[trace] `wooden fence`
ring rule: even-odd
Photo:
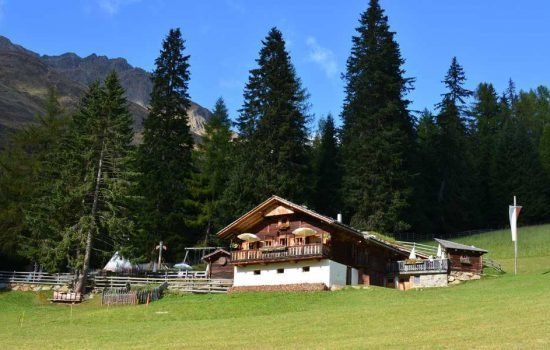
[[[108,288],[113,290],[118,289],[118,294],[123,294],[121,289],[128,285],[143,285],[168,283],[168,288],[185,292],[202,293],[226,293],[228,289],[232,286],[233,280],[229,279],[208,279],[205,271],[184,271],[181,273],[171,273],[159,274],[148,276],[112,276],[90,275],[88,279],[88,283],[91,288],[102,289]],[[72,285],[76,278],[75,274],[55,274],[32,272],[18,272],[0,271],[0,283],[14,283],[44,285]]]
[[[233,280],[229,279],[185,278],[183,278],[176,276],[152,277],[140,277],[118,276],[95,276],[95,288],[120,288],[124,287],[128,284],[133,285],[142,285],[162,283],[167,282],[169,289],[186,292],[201,293],[226,293],[229,288],[233,285]]]
[[[421,255],[430,256],[430,255],[435,256],[437,253],[437,246],[427,245],[413,242],[401,241],[396,241],[397,244],[403,247],[410,252],[414,246],[415,252]]]
[[[492,268],[498,272],[504,272],[501,265],[495,261],[489,258],[484,256],[483,259],[483,266],[486,267]]]
[[[128,287],[122,288],[111,288],[103,290],[101,296],[101,305],[129,305],[144,304],[158,300],[162,297],[163,292],[168,286],[167,282],[165,282],[160,285],[152,289],[132,290]]]
[[[62,285],[69,284],[73,283],[76,275],[68,273],[63,273],[53,274],[42,272],[30,272],[4,271],[0,271],[0,283],[19,283],[26,284],[49,285]]]
[[[98,275],[91,277],[94,281],[94,286],[97,288],[118,288],[126,286],[129,283],[142,285],[176,281],[208,280],[207,279],[206,271],[185,271],[185,274],[177,273],[168,273],[161,275],[139,276],[104,276]]]
[[[169,282],[169,289],[183,292],[198,293],[227,293],[228,289],[233,285],[233,279],[205,279],[201,280],[195,279],[197,280],[179,281],[173,280]]]

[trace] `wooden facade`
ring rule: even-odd
[[[328,258],[339,263],[357,268],[366,268],[368,257],[366,240],[357,234],[336,229],[318,219],[299,213],[290,213],[286,210],[283,214],[265,217],[263,221],[256,225],[247,229],[247,232],[255,234],[260,240],[256,242],[247,242],[236,239],[232,242],[236,249],[232,251],[232,262],[237,265],[274,262],[284,260],[290,260],[319,259]],[[315,230],[317,234],[307,237],[294,236],[293,231],[299,228],[309,228]]]
[[[389,265],[393,262],[404,259],[409,252],[397,246],[360,232],[331,218],[323,216],[306,208],[287,201],[279,197],[274,196],[269,199],[222,230],[218,233],[219,237],[229,241],[232,248],[231,255],[231,264],[245,268],[248,265],[265,264],[311,260],[319,261],[327,259],[348,267],[348,272],[355,268],[358,273],[358,283],[384,286]],[[301,228],[308,228],[314,230],[315,234],[305,237],[294,234],[295,230]],[[257,241],[249,241],[241,240],[236,237],[243,233],[251,233],[257,237]]]
[[[479,275],[482,273],[483,267],[483,255],[489,251],[483,249],[458,243],[440,239],[435,239],[440,245],[444,251],[447,258],[449,259],[450,271],[461,272],[467,272]]]
[[[202,258],[207,264],[207,277],[211,279],[233,279],[234,272],[234,268],[231,262],[231,254],[223,249],[217,249],[217,250],[207,255]]]
[[[448,249],[447,252],[451,271],[470,272],[476,274],[481,274],[483,267],[483,258],[482,253],[463,250]]]

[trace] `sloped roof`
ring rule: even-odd
[[[470,246],[450,241],[441,239],[435,238],[435,242],[436,241],[443,247],[447,249],[451,249],[462,250],[479,252],[484,253],[488,253],[488,251],[474,246]]]
[[[269,210],[278,204],[282,204],[297,212],[305,214],[315,218],[337,229],[342,232],[345,232],[356,237],[394,251],[398,253],[408,255],[409,251],[404,247],[381,239],[375,236],[366,234],[350,226],[344,224],[334,219],[318,213],[306,207],[294,203],[275,195],[269,198],[218,232],[217,234],[220,238],[227,239],[240,233],[244,232],[248,229],[261,222],[264,218],[264,214]]]
[[[303,206],[291,202],[275,195],[274,195],[269,198],[230,224],[218,232],[217,235],[222,238],[229,238],[233,232],[239,232],[249,228],[261,222],[264,218],[264,213],[275,205],[278,204],[283,204],[295,210],[316,218],[321,221],[331,225],[338,222],[334,219],[315,212]],[[357,234],[357,231],[350,229],[353,233]]]
[[[227,251],[225,249],[219,248],[213,252],[206,255],[202,257],[202,260],[207,261],[213,257],[220,254],[230,256],[231,254]]]

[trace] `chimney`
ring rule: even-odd
[[[337,222],[342,223],[342,215],[343,214],[339,213],[337,215]]]

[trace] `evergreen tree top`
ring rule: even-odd
[[[213,110],[212,111],[212,115],[208,122],[209,125],[215,128],[225,127],[229,129],[231,125],[231,121],[229,117],[229,113],[225,102],[222,97],[219,97],[216,102]]]
[[[239,110],[240,114],[235,124],[242,139],[248,138],[256,133],[260,122],[265,122],[274,118],[293,118],[291,114],[296,114],[298,119],[303,118],[307,123],[308,117],[306,113],[309,106],[307,102],[308,95],[306,91],[301,85],[301,81],[296,75],[295,69],[291,62],[290,56],[286,50],[286,45],[281,32],[274,26],[263,41],[257,60],[258,67],[250,70],[249,80],[245,87],[243,107]],[[306,133],[305,129],[299,131]]]
[[[188,92],[188,82],[190,78],[189,65],[188,61],[191,56],[183,54],[185,48],[180,29],[170,29],[169,33],[163,42],[159,57],[155,61],[156,67],[152,75],[153,85],[153,90],[151,94],[151,102],[153,109],[155,101],[161,98],[173,98],[182,105],[184,109],[190,108],[190,98]]]
[[[161,153],[161,157],[165,157],[169,154],[177,158],[185,158],[190,156],[188,150],[192,149],[193,141],[188,123],[187,112],[191,105],[188,90],[188,82],[190,78],[189,67],[189,55],[184,55],[185,46],[179,29],[171,29],[163,42],[159,57],[155,61],[156,67],[152,75],[153,87],[151,94],[150,108],[148,117],[144,119],[143,143],[140,147],[142,151]]]
[[[357,35],[352,36],[352,46],[351,53],[347,61],[347,70],[343,77],[346,82],[346,104],[352,103],[356,99],[369,101],[368,105],[374,110],[385,107],[377,103],[390,99],[401,100],[402,107],[406,108],[409,102],[402,97],[411,89],[414,78],[404,78],[405,71],[401,68],[405,61],[401,56],[399,45],[394,38],[395,33],[391,31],[388,22],[388,18],[379,4],[378,0],[371,0],[368,9],[360,15],[359,25],[356,29]]]
[[[436,106],[441,109],[445,104],[451,103],[458,107],[459,107],[458,102],[462,105],[466,103],[465,98],[472,96],[473,92],[463,87],[464,83],[466,79],[464,71],[462,67],[458,62],[456,57],[453,57],[452,60],[451,65],[443,81],[448,91],[440,95],[443,96],[443,101]]]

